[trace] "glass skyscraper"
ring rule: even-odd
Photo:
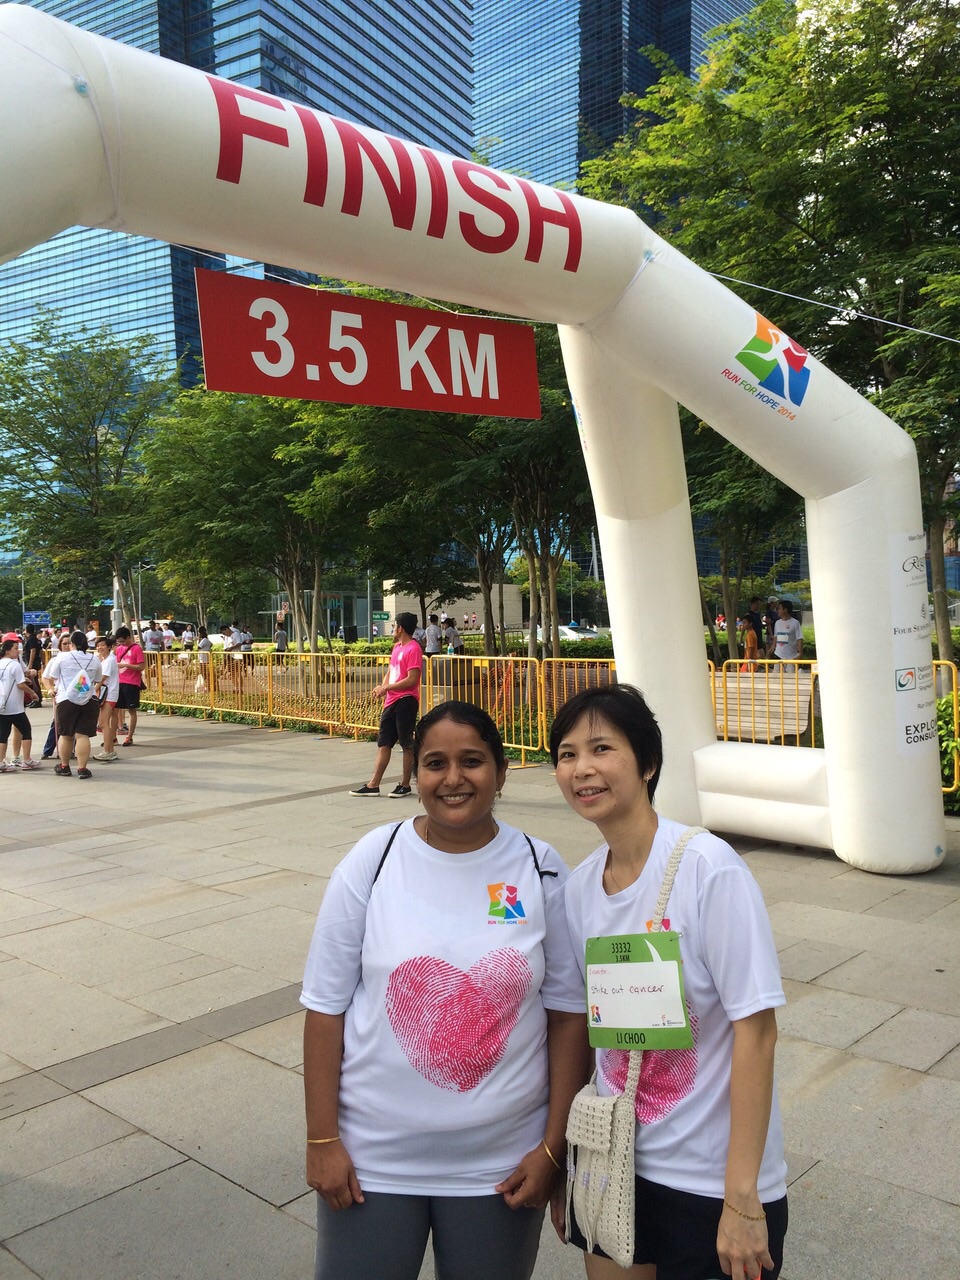
[[[471,79],[471,0],[234,0],[35,0],[35,6],[82,28],[254,87],[443,150],[467,155],[472,145]],[[172,357],[201,349],[192,268],[227,266],[253,275],[263,272],[260,264],[239,264],[220,256],[99,229],[73,228],[0,267],[0,340],[27,336],[39,304],[60,312],[66,327],[111,325],[119,337],[152,332]]]
[[[749,10],[753,0],[526,0],[474,0],[474,88],[476,144],[493,165],[551,184],[574,186],[581,160],[598,152],[625,132],[632,115],[619,101],[624,92],[642,93],[656,78],[655,68],[638,52],[643,46],[656,46],[688,73],[694,69],[704,50],[707,32]]]

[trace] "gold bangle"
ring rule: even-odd
[[[552,1163],[558,1171],[562,1169],[562,1167],[551,1151],[545,1140],[542,1140],[541,1144]]]
[[[753,1222],[763,1221],[766,1217],[765,1211],[758,1215],[752,1215],[745,1213],[734,1206],[724,1198],[724,1205],[729,1209],[742,1218]]]
[[[309,1145],[322,1145],[340,1141],[340,1135],[336,1135],[329,1138],[313,1139],[307,1138],[306,1142]]]

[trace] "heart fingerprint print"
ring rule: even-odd
[[[688,1008],[694,1042],[693,1047],[673,1050],[652,1050],[644,1052],[635,1107],[638,1122],[648,1125],[662,1119],[672,1111],[677,1104],[691,1092],[695,1083],[698,1059],[697,1046],[698,1018]],[[625,1088],[630,1054],[623,1050],[606,1050],[598,1052],[598,1070],[612,1093],[622,1093]]]
[[[416,956],[398,966],[389,979],[385,1001],[387,1013],[398,1044],[414,1069],[431,1083],[442,1089],[464,1093],[476,1087],[501,1060],[522,1004],[532,985],[532,973],[525,956],[510,946],[487,954],[465,971],[437,957]]]

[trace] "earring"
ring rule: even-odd
[[[502,790],[498,789],[496,793],[496,798],[501,800],[502,796]]]

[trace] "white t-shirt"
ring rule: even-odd
[[[106,701],[116,703],[119,691],[119,671],[117,659],[112,651],[101,661],[103,677],[106,681]]]
[[[729,1088],[733,1041],[732,1021],[785,1003],[772,931],[759,888],[742,859],[728,844],[707,832],[692,838],[683,855],[665,915],[665,926],[680,933],[684,989],[695,1039],[692,1049],[645,1052],[637,1101],[636,1173],[642,1177],[677,1190],[722,1199],[730,1123]],[[603,845],[571,873],[564,890],[567,919],[582,970],[587,937],[643,933],[653,917],[668,858],[685,826],[660,817],[650,856],[637,882],[609,897],[601,884],[608,847]],[[758,1184],[761,1201],[770,1202],[786,1194],[781,1119],[775,1091],[770,1123]],[[629,1054],[620,1050],[598,1050],[597,1088],[604,1096],[623,1091]]]
[[[427,627],[425,633],[425,644],[427,654],[439,654],[441,651],[441,632],[439,626],[434,623],[430,623]]]
[[[94,654],[85,653],[71,649],[57,656],[48,664],[43,673],[44,678],[55,681],[55,702],[59,704],[69,700],[68,691],[81,674],[85,672],[88,682],[93,685],[101,678],[102,668],[99,658]]]
[[[199,640],[197,645],[199,656],[199,662],[202,664],[208,664],[210,660],[209,653],[212,648],[212,642],[207,635]]]
[[[478,851],[455,855],[440,852],[419,839],[410,820],[403,822],[374,885],[372,880],[394,826],[381,827],[365,835],[335,870],[322,903],[306,967],[301,1001],[309,1010],[344,1015],[344,1044],[339,1102],[339,1129],[365,1191],[462,1196],[488,1194],[543,1137],[547,1103],[546,1007],[575,1013],[584,1007],[583,983],[564,923],[561,885],[568,873],[558,854],[543,842],[533,841],[541,869],[558,873],[540,880],[526,836],[502,823],[494,840]]]
[[[163,645],[165,650],[172,650],[174,644],[176,639],[176,634],[170,627],[164,627],[162,630],[162,635]]]
[[[802,627],[798,620],[792,616],[787,618],[778,618],[775,627],[775,657],[787,660],[798,658],[799,642],[802,638]]]
[[[248,630],[244,629],[240,634],[242,651],[247,652],[252,652],[253,646],[253,635]]]
[[[13,716],[24,713],[24,692],[19,686],[26,676],[26,670],[19,657],[8,657],[0,660],[0,715]]]
[[[162,649],[163,638],[162,633],[158,630],[148,627],[143,631],[143,647],[146,652],[158,652]]]

